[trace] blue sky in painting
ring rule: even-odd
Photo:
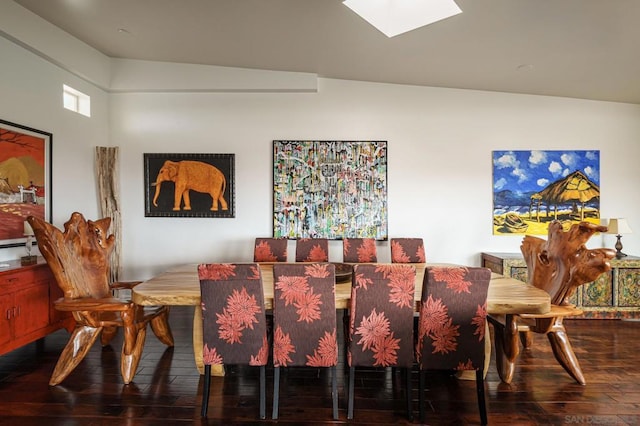
[[[505,190],[509,190],[516,193],[539,192],[551,183],[563,178],[577,170],[581,172],[595,184],[600,185],[599,171],[600,155],[599,150],[585,151],[548,151],[531,150],[527,151],[493,151],[493,192],[499,192]]]

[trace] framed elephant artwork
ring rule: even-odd
[[[230,218],[235,217],[234,163],[234,154],[190,154],[144,153],[145,217],[207,217]]]

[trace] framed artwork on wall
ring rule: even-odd
[[[361,237],[382,240],[388,239],[387,206],[387,141],[313,141],[275,140],[273,144],[273,237],[300,238],[322,238],[337,239]]]
[[[51,218],[51,154],[52,134],[32,128],[0,119],[0,248],[24,245],[26,241],[24,222],[28,216],[35,216],[50,222]]]
[[[600,220],[600,152],[596,150],[554,150],[550,151],[536,150],[514,151],[493,151],[493,235],[527,234],[534,235],[547,235],[549,222],[559,219],[567,229],[574,223],[585,221],[598,224]]]
[[[234,154],[186,154],[144,153],[145,215],[149,217],[206,217],[229,218],[235,217],[234,163]]]

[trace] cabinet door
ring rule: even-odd
[[[0,345],[3,345],[11,340],[12,318],[13,298],[13,294],[0,294]]]
[[[16,292],[14,301],[17,308],[14,319],[14,337],[19,338],[37,330],[47,327],[49,323],[49,290],[48,285],[44,285],[40,283],[37,285],[31,286]]]

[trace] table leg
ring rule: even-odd
[[[513,378],[515,370],[515,363],[519,353],[519,340],[517,322],[515,316],[511,314],[506,314],[504,324],[496,320],[491,320],[494,327],[494,331],[496,358],[496,364],[499,376],[502,382],[509,384]]]
[[[204,374],[203,350],[202,309],[200,305],[196,305],[194,312],[193,335],[193,347],[195,363],[200,375]],[[211,376],[224,376],[224,366],[220,365],[212,365],[211,372]]]

